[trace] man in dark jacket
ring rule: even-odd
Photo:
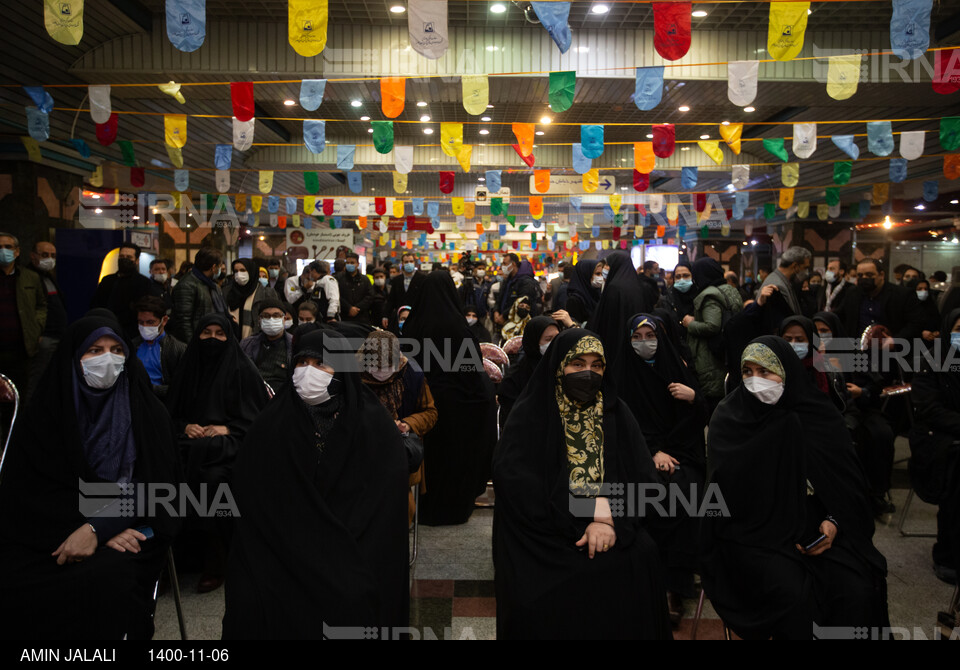
[[[241,349],[256,365],[263,379],[268,383],[275,393],[279,392],[288,379],[292,356],[293,336],[283,329],[284,305],[277,299],[269,298],[260,303],[260,332],[245,338],[240,342]]]
[[[214,312],[223,313],[230,319],[227,307],[219,287],[215,282],[221,270],[222,257],[220,251],[211,247],[203,247],[196,254],[193,267],[175,286],[172,295],[173,303],[171,333],[183,342],[189,342],[192,338],[198,322],[205,315]]]
[[[155,290],[153,281],[139,273],[138,264],[141,251],[138,245],[124,241],[119,248],[117,272],[103,277],[98,286],[91,303],[91,308],[106,308],[113,312],[124,331],[124,337],[129,342],[137,335],[137,315],[132,306],[141,298],[150,295],[159,295],[161,291]]]
[[[915,292],[885,280],[885,272],[881,261],[866,257],[858,263],[856,271],[857,286],[851,290],[843,302],[841,311],[839,315],[848,333],[853,337],[858,337],[871,323],[879,323],[889,328],[895,338],[911,340],[920,337],[922,328],[922,316],[920,312],[920,304]]]
[[[393,278],[390,284],[390,290],[386,301],[381,324],[384,328],[396,326],[397,321],[397,311],[401,306],[413,304],[423,283],[426,279],[426,274],[417,269],[416,260],[416,255],[408,252],[403,254],[401,258],[401,273]]]
[[[657,261],[649,260],[644,262],[642,269],[638,274],[641,284],[646,285],[650,294],[655,296],[658,301],[662,291],[659,283],[663,281],[660,277],[660,269]]]
[[[28,268],[18,266],[16,261],[20,253],[19,240],[11,234],[0,233],[0,372],[10,377],[21,393],[26,392],[29,378],[29,361],[37,355],[39,342],[47,319],[46,293],[40,276]],[[6,423],[0,425],[1,432]]]
[[[373,298],[368,313],[369,324],[376,325],[380,323],[389,291],[389,287],[387,283],[387,270],[382,267],[377,267],[372,270],[371,275],[373,278],[372,294]]]
[[[359,270],[359,256],[354,252],[348,252],[345,261],[344,270],[335,276],[340,288],[340,308],[341,320],[369,325],[368,311],[374,300],[373,287],[369,278]]]
[[[52,357],[68,324],[68,318],[66,310],[54,272],[56,264],[56,248],[51,242],[36,242],[31,253],[31,269],[40,276],[45,290],[47,303],[47,318],[45,327],[39,341],[37,354],[31,359],[29,387],[26,391],[25,400],[29,398]]]
[[[521,264],[518,254],[509,253],[504,257],[501,266],[502,280],[498,304],[494,307],[493,318],[495,323],[500,326],[505,323],[511,307],[519,297],[525,296],[532,309],[531,316],[538,316],[541,305],[541,292],[533,272],[532,265],[526,261]]]
[[[168,387],[174,376],[187,345],[165,331],[168,323],[167,307],[161,297],[147,296],[139,300],[134,306],[137,315],[139,335],[132,340],[132,346],[150,378],[155,395],[162,399],[166,397]]]

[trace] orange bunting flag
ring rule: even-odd
[[[540,219],[543,215],[543,198],[540,196],[530,196],[529,201],[529,210],[534,219]]]
[[[403,111],[405,102],[405,84],[406,78],[402,77],[385,77],[380,79],[381,103],[383,114],[389,118],[395,118]]]
[[[639,173],[648,174],[653,171],[656,161],[652,142],[638,142],[634,143],[634,154],[635,168]]]
[[[952,180],[957,179],[960,175],[960,154],[952,154],[944,156],[944,163],[943,170],[945,178]]]
[[[469,201],[464,203],[464,216],[469,219],[475,216],[475,201]]]
[[[719,129],[720,135],[733,152],[734,154],[739,155],[741,150],[741,140],[743,125],[742,123],[735,123],[737,124],[720,125]]]
[[[534,141],[535,125],[531,123],[512,123],[512,129],[517,141],[520,151],[520,157],[525,158],[531,155]]]
[[[541,169],[539,170],[535,170],[534,174],[535,190],[540,193],[545,193],[549,190],[550,182],[550,170],[546,169]]]

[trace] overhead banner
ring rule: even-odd
[[[233,145],[236,150],[241,151],[247,151],[252,145],[254,137],[255,119],[252,118],[247,121],[241,121],[234,116],[232,120],[233,128]]]
[[[409,40],[413,49],[428,59],[438,59],[445,53],[449,45],[448,30],[447,2],[440,0],[408,0],[407,4]]]
[[[376,152],[382,154],[390,153],[393,149],[394,141],[393,121],[372,121],[371,123],[373,130],[372,138]]]
[[[915,160],[923,155],[925,142],[925,131],[905,131],[900,133],[900,152],[901,156],[909,160]]]
[[[688,51],[691,43],[692,3],[686,2],[653,2],[654,24],[654,46],[657,53],[665,59],[673,61],[682,58]]]
[[[303,79],[301,83],[299,98],[300,106],[307,111],[314,111],[318,109],[322,103],[325,93],[326,79]]]
[[[463,104],[465,111],[472,115],[481,115],[486,111],[486,107],[489,102],[489,85],[487,75],[466,75],[461,77]]]
[[[582,175],[592,168],[592,160],[583,155],[582,147],[580,143],[572,143],[572,165],[575,172]]]
[[[215,170],[215,182],[216,188],[219,193],[224,193],[229,191],[231,179],[231,172],[228,170]]]
[[[83,33],[83,0],[44,0],[44,23],[47,33],[57,42],[67,45],[76,45],[80,43]]]
[[[717,140],[703,140],[698,141],[698,145],[705,154],[709,157],[717,164],[722,164],[723,160],[723,154],[721,149]]]
[[[192,52],[198,49],[204,42],[206,17],[205,10],[205,0],[166,0],[165,10],[166,18],[166,30],[169,41],[177,50],[185,52]]]
[[[394,158],[396,171],[402,174],[407,174],[412,170],[413,162],[413,146],[394,146]]]
[[[336,163],[337,169],[347,171],[352,170],[354,167],[356,145],[338,144],[337,147],[337,156]]]
[[[255,116],[255,107],[253,85],[252,81],[244,82],[230,82],[233,116],[242,122],[250,121]]]
[[[328,5],[327,0],[288,0],[288,41],[297,54],[306,57],[312,57],[322,52],[325,47],[327,37]]]
[[[675,128],[673,124],[655,124],[652,129],[652,144],[654,155],[659,158],[667,158],[673,155],[675,148]]]
[[[109,85],[92,85],[88,87],[88,99],[90,107],[90,114],[93,121],[98,124],[106,123],[109,119],[112,113],[111,98],[111,90]]]
[[[656,157],[654,153],[652,142],[636,142],[634,145],[634,169],[639,172],[646,174],[652,172],[655,167],[656,161]]]
[[[749,105],[753,102],[757,94],[758,83],[759,61],[752,60],[750,61],[736,61],[728,63],[728,99],[735,105],[742,107]]]
[[[517,140],[518,152],[522,159],[531,155],[534,138],[534,124],[530,123],[512,123],[512,130]],[[588,155],[584,151],[584,156]],[[553,4],[551,3],[542,3],[545,4]]]
[[[737,124],[720,125],[719,130],[720,134],[724,141],[735,155],[739,155],[741,151],[741,142],[743,123],[735,123]]]
[[[928,50],[930,38],[929,33],[933,0],[892,0],[892,15],[890,25],[890,40],[893,54],[906,60],[911,60],[919,58]]]
[[[787,61],[797,57],[802,49],[810,4],[809,2],[770,2],[767,49],[771,57],[778,61]]]
[[[749,181],[750,165],[734,165],[731,169],[731,182],[735,189],[742,189],[747,187]]]
[[[440,149],[447,155],[456,159],[460,153],[463,146],[463,123],[440,123],[441,128]]]
[[[663,82],[664,66],[636,68],[636,75],[634,101],[638,109],[642,111],[650,111],[660,104],[664,87]]]
[[[828,59],[827,85],[826,89],[829,96],[836,100],[847,100],[856,93],[860,77],[862,57],[860,54],[851,55],[833,56]]]
[[[855,141],[854,135],[835,135],[830,137],[834,145],[852,159],[856,161],[859,157],[860,151]]]
[[[174,186],[177,191],[183,192],[189,190],[189,170],[179,169],[174,171]]]
[[[781,166],[781,181],[784,186],[793,188],[799,183],[799,163],[793,162],[785,163]]]
[[[549,77],[549,102],[551,110],[555,113],[559,113],[565,111],[571,107],[573,102],[576,85],[576,71],[562,71],[560,72],[550,72]]]
[[[311,153],[320,154],[324,152],[326,147],[325,140],[325,121],[313,119],[305,119],[303,122],[303,136],[305,145]]]
[[[604,125],[581,125],[581,146],[584,156],[591,159],[599,158],[603,154],[604,148]]]
[[[384,115],[389,118],[395,118],[403,111],[405,103],[405,86],[406,78],[402,77],[385,77],[380,79],[381,104],[381,108]]]
[[[793,125],[792,152],[798,157],[802,159],[806,159],[813,155],[817,147],[817,123],[797,123]]]
[[[273,186],[274,172],[261,170],[258,177],[258,186],[260,192],[266,194],[270,192]]]
[[[872,153],[878,156],[888,156],[894,150],[894,142],[892,132],[892,125],[890,121],[867,122],[868,146],[868,150]]]
[[[681,167],[681,188],[686,189],[692,189],[696,187],[698,182],[698,167]]]
[[[569,49],[572,42],[572,32],[568,22],[571,2],[531,2],[534,11],[541,24],[562,53],[566,53]]]
[[[176,115],[168,114],[164,116],[164,133],[165,143],[169,146],[181,148],[186,145],[187,137],[187,119],[186,115]]]

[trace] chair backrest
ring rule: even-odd
[[[0,445],[3,449],[0,453],[0,474],[2,474],[2,468],[13,427],[17,416],[20,400],[18,389],[11,379],[0,373],[0,414],[6,422],[9,417],[9,425],[0,425]]]

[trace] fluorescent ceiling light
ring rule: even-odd
[[[490,12],[493,13],[498,14],[506,12],[506,8],[504,4],[499,2],[493,3],[490,7]]]
[[[352,100],[350,104],[351,104],[352,107],[358,107],[362,106],[362,102],[359,100]]]
[[[682,112],[686,112],[690,111],[690,107],[686,105],[681,105],[683,106],[678,107],[678,111]]]

